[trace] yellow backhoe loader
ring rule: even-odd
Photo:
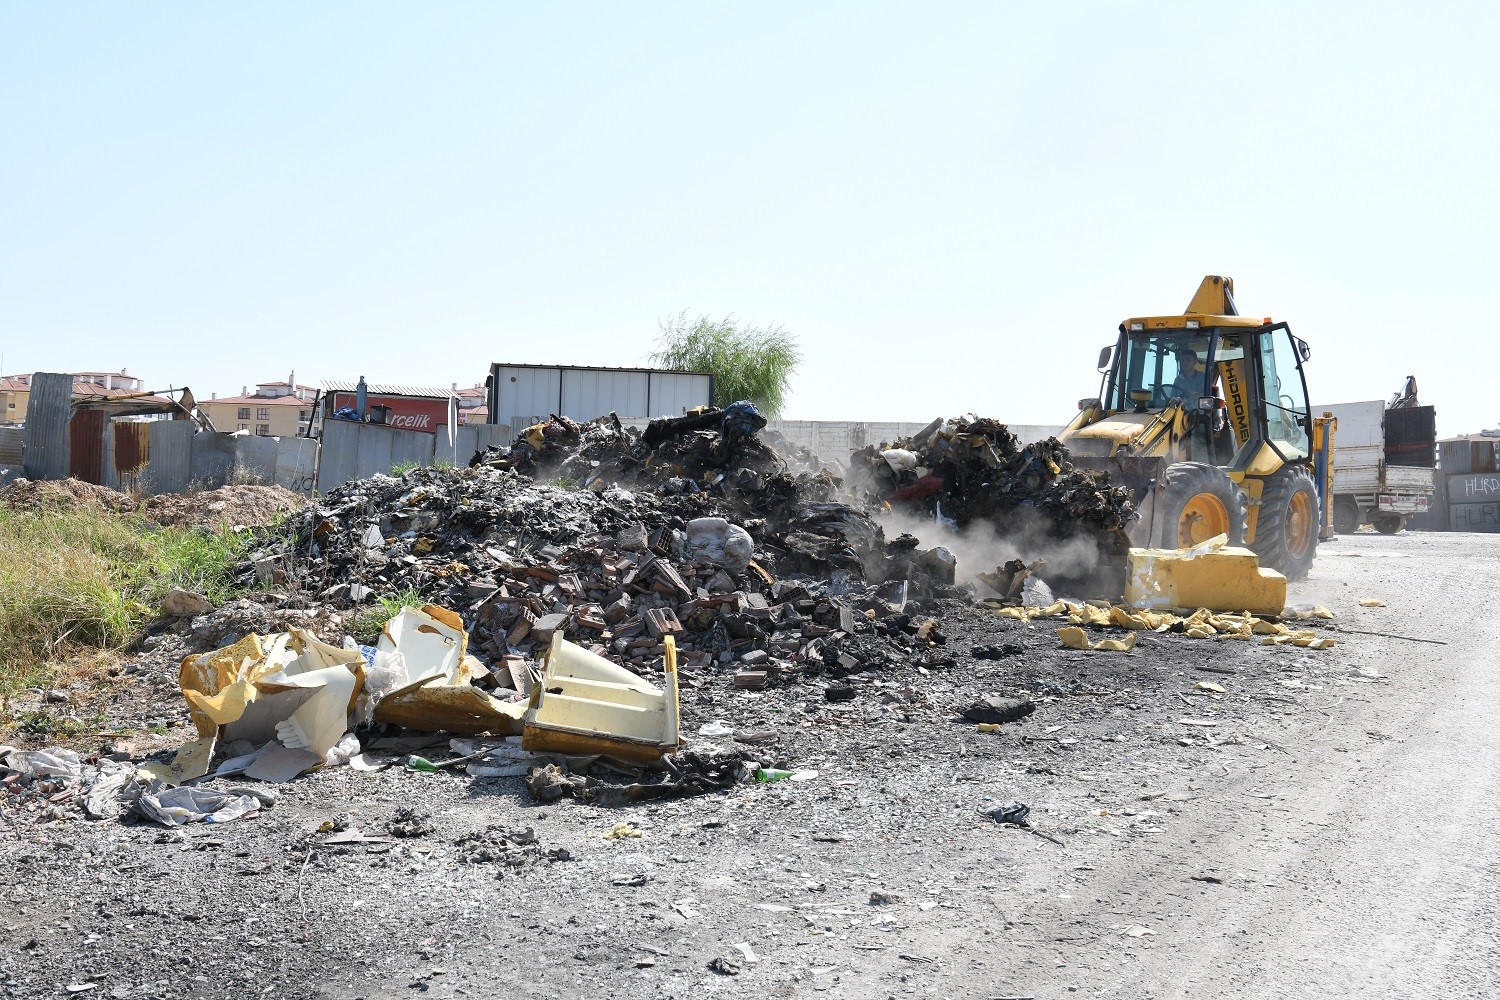
[[[1102,350],[1098,366],[1103,376],[1099,397],[1079,401],[1080,412],[1060,436],[1078,466],[1101,468],[1134,491],[1141,518],[1130,527],[1131,545],[1172,548],[1192,545],[1225,533],[1232,545],[1247,545],[1259,555],[1261,564],[1295,579],[1305,576],[1315,556],[1319,533],[1319,500],[1312,472],[1311,418],[1303,370],[1311,351],[1284,323],[1241,316],[1235,306],[1232,278],[1206,276],[1182,315],[1136,317],[1121,323],[1116,345]]]

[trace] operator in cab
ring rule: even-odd
[[[1184,344],[1176,349],[1175,356],[1177,367],[1177,373],[1167,392],[1168,398],[1181,398],[1190,407],[1196,407],[1198,399],[1204,393],[1204,376],[1205,366],[1191,347]]]

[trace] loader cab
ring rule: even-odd
[[[1183,435],[1177,439],[1177,461],[1194,461],[1241,470],[1249,469],[1267,443],[1282,461],[1305,461],[1311,450],[1307,397],[1302,367],[1309,354],[1306,344],[1292,336],[1286,324],[1262,322],[1240,317],[1132,319],[1123,324],[1100,398],[1106,413],[1160,413],[1179,399],[1185,415]]]

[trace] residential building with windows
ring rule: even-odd
[[[198,409],[209,417],[216,430],[224,432],[239,432],[274,437],[306,435],[309,421],[314,419],[315,427],[320,421],[313,409],[318,390],[314,387],[296,384],[293,371],[288,380],[257,383],[251,393],[247,385],[239,395],[222,397],[215,394],[207,400],[198,399]]]
[[[452,383],[452,390],[457,399],[458,412],[457,421],[460,426],[471,423],[482,424],[487,422],[487,390],[482,383],[469,388],[459,389],[457,383]]]

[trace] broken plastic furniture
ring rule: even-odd
[[[185,745],[170,763],[144,765],[143,772],[175,784],[206,775],[218,740],[243,740],[262,745],[278,738],[286,749],[305,751],[304,769],[318,765],[346,732],[349,711],[363,683],[364,660],[359,653],[325,644],[307,630],[298,629],[265,638],[252,633],[229,647],[183,659],[178,681],[200,738]]]
[[[1142,610],[1160,610],[1205,608],[1217,611],[1245,611],[1262,615],[1279,615],[1285,607],[1287,579],[1278,572],[1260,567],[1257,555],[1250,549],[1227,546],[1227,536],[1221,534],[1189,549],[1131,548],[1128,553],[1125,598],[1126,606]]]
[[[426,605],[421,608],[406,608],[387,624],[377,642],[378,652],[399,653],[406,672],[404,679],[398,678],[394,689],[374,706],[374,721],[422,731],[472,735],[485,732],[501,735],[518,735],[527,706],[525,702],[504,702],[473,686],[474,662],[467,654],[467,635],[457,614],[435,605]]]
[[[675,640],[669,635],[664,638],[663,687],[657,688],[628,670],[563,639],[560,633],[554,635],[540,683],[534,689],[522,736],[523,749],[556,752],[579,755],[604,754],[640,763],[651,763],[679,747],[679,707]]]

